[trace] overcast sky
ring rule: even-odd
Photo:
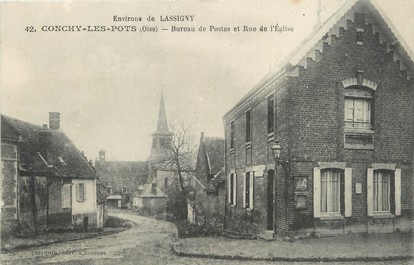
[[[317,0],[283,0],[251,3],[242,1],[220,2],[95,2],[81,3],[77,2],[1,3],[1,69],[0,73],[1,95],[1,113],[39,125],[48,123],[48,112],[55,111],[61,112],[61,128],[90,159],[96,159],[101,148],[107,151],[107,158],[111,160],[145,160],[150,154],[151,134],[155,131],[161,90],[163,88],[168,121],[190,123],[194,135],[198,138],[202,130],[208,136],[224,136],[222,116],[262,78],[274,64],[280,61],[309,34],[316,22]],[[40,27],[51,25],[100,25],[109,26],[134,25],[139,28],[146,25],[170,28],[172,26],[226,26],[232,29],[236,26],[267,26],[276,24],[294,27],[294,32],[275,33],[269,32],[223,32],[187,33],[160,31],[156,33],[110,32],[43,32]],[[414,0],[378,0],[409,45],[414,51]],[[322,20],[326,19],[343,4],[345,0],[322,0]],[[194,22],[159,22],[160,15],[194,15]],[[113,22],[113,15],[142,17],[144,22]],[[35,26],[36,34],[24,31],[27,26]],[[158,21],[150,23],[144,20],[151,15]]]

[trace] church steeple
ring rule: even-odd
[[[159,111],[157,127],[156,134],[165,134],[165,133],[169,134],[168,125],[166,115],[165,107],[164,103],[163,90],[161,90],[161,97]]]
[[[151,155],[148,160],[153,162],[161,158],[165,157],[166,154],[168,154],[168,150],[170,150],[171,146],[171,133],[168,128],[168,125],[166,116],[166,112],[164,102],[163,92],[161,89],[161,97],[159,109],[157,127],[155,132],[152,136],[152,142]]]

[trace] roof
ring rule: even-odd
[[[206,188],[205,189],[206,192],[216,192],[218,189],[219,185],[223,184],[225,183],[225,179],[224,168],[223,166],[219,171],[208,184]]]
[[[106,161],[104,162],[96,161],[95,164],[96,169],[103,183],[107,186],[111,186],[115,191],[117,187],[119,189],[125,186],[129,188],[132,191],[138,189],[138,187],[146,182],[148,177],[148,163],[144,161]]]
[[[209,170],[209,174],[214,174],[218,173],[220,169],[224,166],[224,138],[206,137],[204,137],[205,152],[206,152],[207,159]]]
[[[19,139],[20,145],[20,171],[24,174],[30,174],[49,175],[58,177],[73,178],[93,179],[97,178],[96,172],[83,155],[79,151],[70,139],[60,129],[56,130],[49,129],[3,115],[1,115],[1,122],[2,140]],[[47,143],[47,152],[44,147]],[[43,149],[43,155],[41,154]]]
[[[166,198],[168,197],[157,185],[156,190],[156,194],[153,194],[152,191],[152,184],[150,183],[148,183],[144,185],[144,191],[142,194],[137,196],[137,197],[146,198]]]
[[[112,194],[108,196],[107,199],[108,200],[121,200],[121,195],[118,195]]]
[[[270,83],[282,76],[289,75],[296,71],[298,66],[307,67],[307,58],[315,58],[316,49],[322,52],[323,48],[323,43],[330,43],[332,35],[339,36],[339,28],[347,28],[347,19],[353,20],[352,12],[357,10],[366,9],[374,19],[374,21],[365,21],[373,25],[373,32],[379,32],[381,40],[388,40],[387,44],[391,49],[395,49],[398,53],[394,53],[394,60],[401,60],[400,67],[404,69],[406,67],[414,74],[414,53],[403,38],[376,0],[349,0],[328,19],[324,23],[317,25],[307,38],[282,61],[278,65],[280,66],[271,71],[234,106],[223,116],[225,118],[239,108],[250,98],[256,95]],[[398,59],[399,54],[402,58]]]
[[[154,134],[169,134],[168,124],[167,121],[165,108],[163,95],[163,91],[161,91],[161,97],[159,111],[157,127],[156,133]]]

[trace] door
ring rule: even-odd
[[[84,217],[83,220],[83,231],[88,231],[89,222],[88,221],[88,217]]]
[[[273,230],[274,214],[274,172],[273,170],[269,170],[267,174],[267,222],[267,230]]]

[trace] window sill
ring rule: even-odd
[[[376,219],[392,219],[396,217],[392,214],[388,212],[375,212],[372,217]]]
[[[343,216],[340,214],[339,214],[333,213],[335,214],[330,214],[322,215],[320,216],[320,220],[344,220],[344,216]]]
[[[355,128],[349,127],[345,127],[344,131],[345,133],[349,133],[366,134],[373,134],[376,132],[372,129]]]

